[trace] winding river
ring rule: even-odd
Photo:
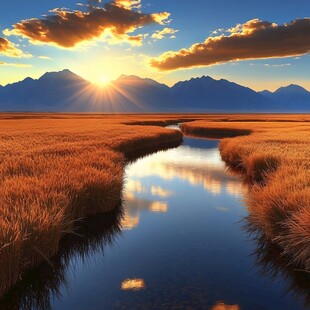
[[[128,165],[126,169],[126,186],[124,192],[124,205],[112,214],[95,217],[82,223],[76,235],[67,237],[63,242],[59,255],[49,264],[43,264],[33,272],[29,272],[21,283],[8,294],[3,302],[3,307],[10,309],[20,308],[31,309],[166,309],[227,309],[231,310],[248,309],[254,310],[273,309],[291,310],[304,308],[307,300],[307,287],[302,274],[287,272],[272,250],[261,240],[249,235],[249,225],[246,221],[247,211],[242,201],[246,188],[238,177],[229,173],[220,157],[218,149],[218,141],[185,137],[181,146],[144,157]]]

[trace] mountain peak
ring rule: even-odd
[[[117,80],[118,81],[126,80],[139,81],[143,80],[143,79],[135,75],[127,75],[123,74],[119,76]]]
[[[22,82],[27,82],[34,81],[34,79],[30,77],[26,77]]]
[[[68,69],[65,69],[61,71],[57,71],[47,72],[38,79],[40,80],[51,79],[55,79],[59,78],[64,79],[68,79],[81,80],[82,78],[74,73]]]
[[[290,84],[290,85],[283,87],[278,88],[275,92],[275,94],[283,93],[284,94],[295,93],[302,94],[306,94],[309,92],[306,89],[298,85],[294,84]]]
[[[200,81],[198,80],[207,81],[213,81],[215,80],[211,77],[207,75],[208,76],[202,75],[204,76],[194,78],[194,77],[189,80],[190,81]]]
[[[265,97],[270,97],[274,94],[270,91],[268,90],[261,90],[263,91],[258,91],[258,93]]]

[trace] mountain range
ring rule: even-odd
[[[233,112],[310,112],[310,92],[297,85],[291,85],[279,88],[274,92],[265,91],[257,92],[251,89],[223,79],[216,80],[208,76],[204,76],[176,83],[173,87],[158,83],[155,80],[123,75],[105,87],[100,87],[93,84],[72,72],[66,69],[59,72],[47,72],[38,79],[27,78],[22,81],[0,87],[0,111],[65,112]]]

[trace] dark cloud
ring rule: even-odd
[[[78,10],[70,11],[63,9],[54,9],[51,15],[41,19],[35,18],[24,20],[13,25],[13,29],[3,31],[7,35],[17,35],[29,39],[33,43],[42,43],[53,44],[67,48],[73,47],[80,42],[88,41],[106,34],[116,40],[137,41],[135,35],[135,39],[131,39],[128,34],[141,27],[149,24],[156,23],[161,24],[169,17],[169,13],[163,12],[161,13],[147,14],[132,10],[131,7],[123,6],[126,2],[131,3],[130,1],[115,1],[103,5],[103,7],[92,7],[86,12]],[[93,4],[99,1],[89,1]],[[137,3],[135,0],[132,3]]]
[[[188,49],[182,49],[176,52],[167,52],[156,58],[151,60],[151,65],[161,70],[175,70],[177,69],[211,65],[223,62],[251,59],[269,58],[295,56],[305,54],[310,51],[310,18],[298,19],[283,25],[279,25],[257,19],[250,20],[244,24],[239,24],[227,31],[231,34],[207,38],[204,43],[198,43],[193,45]]]

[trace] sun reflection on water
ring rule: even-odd
[[[121,283],[121,290],[128,291],[128,290],[137,291],[141,290],[146,288],[145,281],[142,279],[138,278],[134,278],[130,279],[129,278],[125,280]]]
[[[222,302],[219,302],[215,304],[211,309],[212,310],[239,310],[241,309],[238,304],[232,305],[228,305]]]

